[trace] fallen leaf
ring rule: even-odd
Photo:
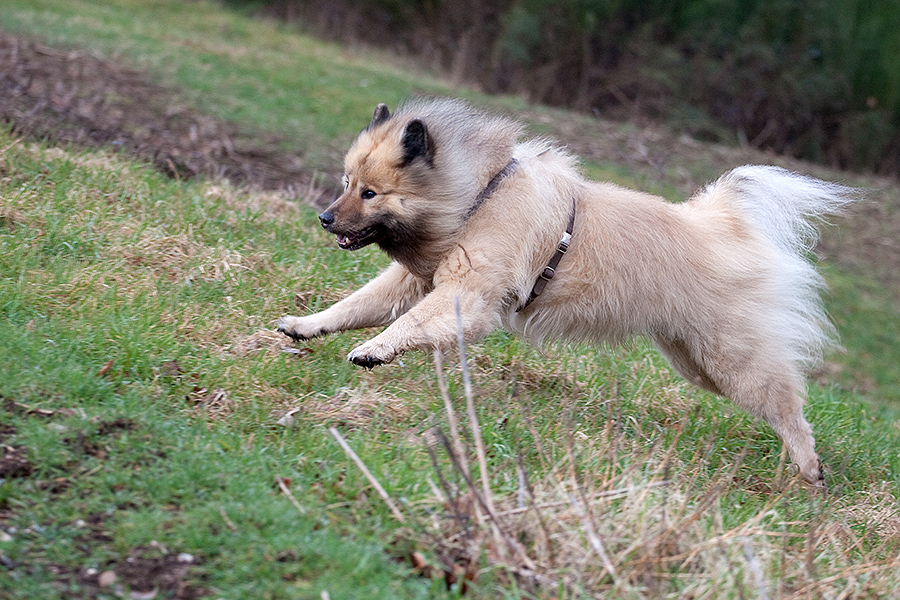
[[[181,376],[184,372],[179,363],[175,360],[169,360],[161,363],[159,368],[162,375],[169,377],[177,377]]]
[[[105,376],[111,369],[114,363],[114,359],[110,359],[97,373],[97,376],[100,377]]]

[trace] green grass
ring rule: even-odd
[[[18,531],[2,552],[27,566],[0,573],[3,588],[22,598],[55,598],[48,565],[65,565],[73,569],[95,567],[155,540],[172,551],[197,553],[203,563],[195,571],[200,583],[225,597],[317,597],[324,588],[339,597],[363,597],[375,590],[391,590],[399,597],[417,597],[426,585],[409,579],[404,568],[389,561],[372,533],[351,537],[352,525],[333,524],[325,510],[302,516],[276,488],[276,477],[288,477],[296,490],[305,490],[321,479],[330,480],[344,468],[338,451],[323,439],[299,449],[292,433],[273,429],[269,405],[253,398],[260,376],[288,382],[293,371],[282,360],[255,360],[242,366],[222,355],[217,345],[230,342],[231,332],[202,332],[225,309],[241,332],[252,330],[242,306],[253,316],[271,311],[255,305],[258,276],[273,282],[281,278],[266,270],[264,252],[240,242],[258,216],[224,211],[192,188],[172,183],[149,171],[110,161],[106,166],[85,169],[64,158],[48,159],[42,151],[12,151],[5,154],[4,223],[0,234],[3,320],[0,324],[0,395],[7,401],[59,411],[51,418],[35,418],[8,407],[2,419],[17,430],[9,442],[24,446],[36,471],[30,478],[2,481],[3,504],[12,514],[9,523]],[[188,242],[212,250],[211,258],[188,259],[166,271],[146,249],[188,229],[196,233]],[[219,428],[189,398],[225,384],[231,402],[240,405],[241,423]],[[216,263],[216,249],[227,247],[260,257],[252,278],[238,274],[204,279],[198,267]],[[113,540],[84,551],[83,534],[73,523],[99,514]],[[275,222],[252,232],[277,244],[297,243],[275,234]],[[160,374],[161,363],[178,360],[186,374]],[[123,431],[101,434],[97,430],[121,418],[129,424]],[[48,493],[44,486],[60,477],[65,483],[60,493]],[[316,455],[303,469],[297,461],[303,451]],[[109,359],[114,362],[105,376],[96,375]],[[238,367],[243,372],[235,381],[226,374]],[[230,517],[234,531],[228,529],[221,510]],[[324,494],[334,502],[342,492]],[[3,135],[4,148],[13,141]]]
[[[879,403],[885,402],[900,407],[900,363],[897,359],[900,322],[896,300],[892,293],[863,273],[831,268],[826,272],[830,288],[829,299],[830,313],[840,333],[843,350],[835,359],[844,368],[840,378],[850,386],[855,385]]]
[[[343,253],[316,224],[314,211],[272,195],[251,195],[218,183],[170,181],[146,167],[109,154],[49,148],[0,132],[0,421],[14,428],[1,443],[24,448],[34,473],[0,481],[1,555],[0,588],[12,598],[64,598],[87,594],[76,574],[120,564],[128,556],[191,554],[198,558],[186,580],[219,598],[353,598],[442,597],[459,593],[459,583],[448,592],[439,571],[472,560],[478,577],[467,593],[476,598],[554,597],[558,586],[531,587],[485,526],[460,550],[454,517],[430,485],[442,483],[425,447],[437,427],[449,431],[431,358],[419,352],[373,372],[358,370],[345,360],[346,352],[373,332],[352,332],[302,344],[302,355],[280,352],[286,341],[265,332],[279,315],[324,307],[364,282],[388,263],[376,250]],[[897,409],[839,387],[812,386],[808,413],[833,488],[825,501],[790,482],[775,434],[725,401],[689,387],[642,341],[617,350],[551,346],[544,355],[519,340],[498,332],[468,350],[493,496],[499,510],[514,511],[520,489],[517,465],[528,475],[546,522],[529,513],[510,513],[503,525],[570,599],[608,592],[613,597],[758,597],[757,582],[745,548],[758,560],[769,597],[886,594],[898,583],[896,520],[900,450]],[[287,132],[327,170],[379,101],[394,102],[419,90],[451,93],[432,79],[198,2],[28,2],[13,0],[4,9],[3,29],[41,36],[50,43],[92,48],[151,71],[212,113],[264,130]],[[872,373],[871,398],[884,398],[898,380],[894,309],[880,287],[863,287],[847,273],[829,269],[831,313],[844,333],[844,385],[856,370]],[[574,476],[584,494],[623,488],[620,498],[591,502],[589,519],[612,557],[618,575],[604,573],[567,492]],[[399,505],[408,522],[402,528],[326,430],[334,424]],[[647,177],[613,164],[588,166],[588,172],[640,186]],[[438,443],[432,450],[450,489],[468,489]],[[419,550],[438,574],[431,579],[416,576],[407,555]],[[460,369],[450,363],[449,390],[462,413]],[[51,417],[28,413],[9,401],[54,412]],[[302,513],[277,484],[284,477]],[[650,185],[670,197],[671,184],[659,180]],[[293,428],[277,420],[295,408]],[[493,100],[514,109],[519,100]]]
[[[347,535],[352,528],[333,522],[325,511],[302,516],[274,486],[276,477],[289,477],[295,490],[309,487],[318,474],[299,472],[291,445],[261,436],[256,443],[226,428],[210,431],[202,420],[188,418],[151,399],[160,394],[137,384],[120,385],[92,375],[97,366],[66,342],[51,344],[43,335],[24,334],[21,328],[4,322],[0,330],[6,343],[1,353],[4,397],[55,407],[78,407],[77,414],[49,419],[6,415],[4,421],[18,428],[14,441],[27,447],[36,472],[25,481],[4,481],[4,505],[12,512],[13,540],[4,544],[3,554],[18,565],[0,574],[5,598],[65,598],[64,583],[50,569],[59,564],[74,571],[93,567],[103,571],[110,561],[129,554],[134,548],[163,547],[168,552],[192,552],[201,563],[191,574],[195,584],[228,598],[318,597],[323,588],[338,597],[366,597],[377,591],[401,598],[421,597],[425,584],[410,580],[404,568],[387,560],[380,545]],[[87,528],[78,521],[93,522],[112,539],[107,542],[87,542]],[[125,423],[121,429],[102,434],[104,424]],[[63,489],[49,493],[44,484],[61,481]],[[9,380],[24,377],[24,385],[14,386]]]

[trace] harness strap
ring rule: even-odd
[[[531,304],[544,290],[547,284],[555,275],[555,271],[561,260],[568,250],[574,226],[576,211],[574,198],[569,221],[566,230],[559,243],[556,251],[549,261],[547,265],[537,279],[533,287],[529,297],[523,305],[518,308],[516,312],[520,312]]]
[[[555,275],[555,271],[568,249],[574,227],[576,207],[574,198],[570,218],[565,233],[559,242],[556,251],[536,281],[533,287],[529,297],[523,305],[517,309],[517,313],[530,305],[544,290],[547,284]],[[466,214],[464,219],[468,220],[483,204],[487,199],[491,197],[503,180],[513,174],[518,169],[518,159],[512,158],[488,183],[478,195]]]

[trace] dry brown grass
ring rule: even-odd
[[[585,436],[574,424],[571,398],[579,396],[576,382],[559,387],[564,400],[560,412],[564,440],[544,438],[532,423],[528,389],[544,385],[540,372],[517,368],[523,386],[519,405],[541,465],[537,477],[521,458],[488,475],[493,487],[483,484],[484,463],[476,458],[481,444],[475,414],[451,406],[462,402],[447,398],[449,431],[431,427],[420,437],[432,459],[433,471],[424,477],[433,493],[403,511],[407,525],[412,512],[415,523],[400,536],[410,536],[418,548],[408,558],[420,574],[475,593],[486,573],[537,598],[756,598],[799,599],[884,597],[900,583],[900,556],[896,556],[900,510],[890,483],[874,490],[830,498],[804,485],[787,466],[784,452],[771,481],[761,482],[738,474],[753,440],[724,468],[711,474],[706,465],[715,440],[711,437],[686,459],[680,438],[693,416],[681,386],[663,369],[651,369],[653,379],[674,384],[656,389],[669,407],[671,436],[655,436],[640,430],[641,414],[634,415],[634,431],[627,433],[610,418],[602,435]],[[376,394],[349,392],[303,407],[304,417],[359,426],[392,404]],[[469,444],[468,450],[452,432],[457,419]],[[465,363],[449,377],[468,377]],[[646,364],[631,374],[648,376]],[[745,502],[756,508],[742,511],[739,506]]]
[[[229,209],[239,214],[247,213],[260,214],[266,219],[273,220],[283,220],[297,217],[299,204],[296,198],[289,197],[286,193],[269,191],[250,192],[246,190],[240,190],[229,184],[217,183],[206,183],[202,195],[209,201],[222,201]],[[323,193],[315,188],[310,188],[301,197],[310,201]]]
[[[884,556],[885,547],[872,548],[856,533],[861,527],[880,540],[898,539],[897,500],[888,489],[843,500],[843,507],[826,513],[825,503],[785,472],[780,489],[771,491],[760,508],[734,523],[732,507],[740,459],[730,469],[707,481],[697,474],[704,472],[702,451],[691,462],[677,459],[676,441],[649,449],[636,439],[628,440],[610,429],[610,436],[590,440],[569,434],[565,461],[546,459],[551,472],[535,482],[520,464],[507,478],[518,482],[515,491],[492,492],[493,515],[479,522],[476,505],[489,505],[477,484],[467,483],[459,467],[448,470],[436,458],[434,477],[442,483],[434,492],[419,540],[421,546],[432,549],[434,558],[419,565],[421,572],[450,581],[473,580],[492,570],[541,598],[555,598],[558,590],[566,590],[562,597],[667,598],[862,598],[886,593],[900,583],[900,557]],[[792,516],[796,503],[812,502],[819,510],[799,520]],[[592,469],[584,465],[603,465],[610,456],[628,457],[618,465]],[[470,471],[478,473],[473,456],[467,457]],[[503,532],[499,539],[490,526]],[[533,442],[543,451],[539,436]],[[449,442],[440,451],[450,453]]]
[[[395,428],[397,424],[407,421],[412,413],[412,407],[402,399],[386,392],[377,391],[341,389],[337,394],[326,397],[307,397],[284,412],[278,420],[279,425],[291,426],[296,419],[330,425],[340,425],[344,427],[356,428],[372,425],[376,420],[390,429]]]

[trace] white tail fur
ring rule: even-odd
[[[776,245],[791,253],[806,252],[814,246],[819,236],[817,225],[826,215],[839,213],[843,208],[861,195],[859,190],[801,175],[778,167],[749,165],[736,168],[724,175],[716,184],[723,183],[733,186],[739,193],[740,206],[747,211],[752,222]]]
[[[734,209],[738,210],[754,229],[772,244],[779,262],[772,267],[774,289],[779,305],[771,314],[772,323],[777,326],[799,366],[807,370],[819,362],[825,349],[836,344],[836,331],[825,314],[820,294],[825,285],[822,277],[808,259],[808,253],[819,238],[819,226],[827,215],[840,213],[842,209],[862,195],[860,190],[823,181],[773,166],[742,166],[727,173],[705,190],[712,197],[720,197],[718,192],[724,192]]]

